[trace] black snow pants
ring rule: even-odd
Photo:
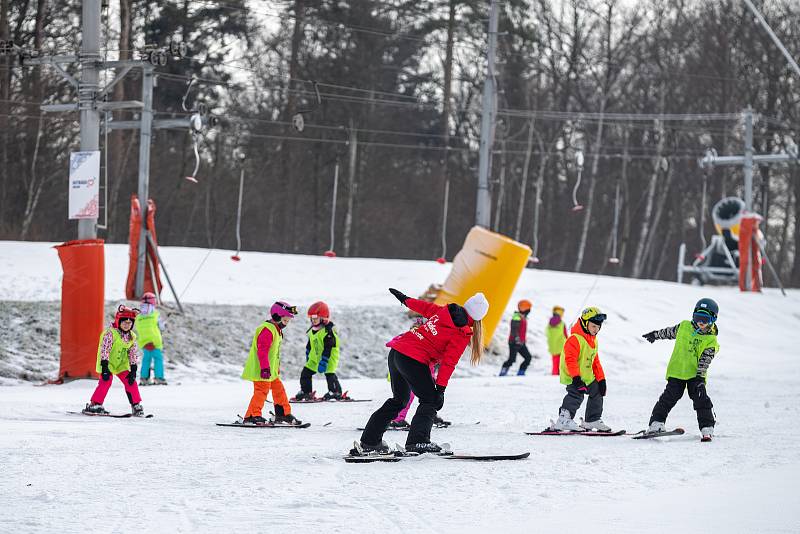
[[[308,394],[312,392],[312,378],[315,373],[306,367],[303,367],[300,377],[300,386],[302,392]],[[342,393],[342,389],[337,376],[335,373],[324,373],[327,381],[328,391],[332,393]]]
[[[684,390],[687,390],[696,411],[699,428],[711,427],[715,425],[712,402],[706,391],[705,381],[699,377],[686,380],[675,378],[668,378],[666,387],[653,409],[650,421],[666,422],[667,416],[671,410],[683,396]]]
[[[603,397],[600,393],[599,385],[597,379],[587,386],[589,398],[587,403],[584,420],[588,423],[596,421],[601,418],[603,409]],[[571,384],[566,386],[567,393],[562,402],[561,409],[568,410],[573,420],[583,401],[585,393],[579,391]]]
[[[509,368],[515,363],[517,352],[523,359],[523,361],[519,368],[522,372],[526,371],[531,361],[532,356],[525,344],[519,344],[511,342],[509,344],[509,357],[503,364],[503,368]]]
[[[379,444],[388,425],[408,403],[412,391],[420,402],[412,420],[406,443],[406,447],[419,443],[425,443],[430,442],[430,433],[437,411],[436,407],[437,395],[430,369],[427,365],[404,355],[392,348],[388,356],[388,364],[393,396],[384,403],[369,419],[361,436],[361,443],[372,446]]]

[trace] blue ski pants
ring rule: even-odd
[[[161,349],[143,349],[143,356],[141,364],[141,376],[144,380],[150,378],[151,361],[154,366],[154,372],[155,378],[164,379],[164,372],[163,355]]]

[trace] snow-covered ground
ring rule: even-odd
[[[234,359],[229,374],[199,375],[176,365],[168,378],[181,385],[143,389],[144,406],[157,416],[148,420],[91,419],[64,413],[82,407],[95,385],[85,380],[61,386],[36,387],[26,384],[0,388],[0,532],[231,532],[235,531],[404,532],[545,532],[576,528],[602,532],[800,532],[800,500],[794,488],[800,475],[796,396],[800,365],[793,334],[800,315],[799,292],[744,295],[731,288],[700,288],[669,283],[528,270],[519,282],[514,297],[534,300],[528,340],[533,352],[544,357],[542,328],[554,303],[564,305],[571,320],[584,305],[599,305],[610,316],[600,335],[600,353],[610,384],[603,418],[615,428],[642,429],[662,388],[671,343],[646,344],[640,334],[687,318],[696,299],[707,295],[720,302],[720,354],[712,364],[708,386],[718,420],[716,441],[701,445],[690,400],[683,398],[671,415],[667,425],[685,427],[687,435],[643,442],[624,437],[529,437],[522,431],[540,429],[555,415],[564,390],[547,372],[547,360],[538,360],[527,377],[495,378],[500,359],[493,356],[473,374],[458,371],[450,385],[442,413],[455,426],[433,432],[434,440],[450,442],[460,452],[532,452],[528,460],[485,464],[426,458],[394,464],[349,465],[339,458],[359,435],[355,430],[389,393],[385,377],[343,379],[352,396],[374,399],[368,403],[296,406],[296,416],[313,424],[308,430],[231,429],[214,426],[245,411],[251,385],[236,379]],[[211,304],[265,306],[279,297],[304,307],[322,297],[336,307],[373,310],[360,325],[348,325],[354,347],[362,330],[406,326],[386,288],[393,285],[412,295],[445,278],[449,267],[420,261],[326,258],[244,252],[238,265],[229,259],[231,252],[164,247],[161,251],[182,298],[201,311]],[[47,244],[2,242],[0,248],[0,310],[23,301],[58,300],[60,268],[55,253]],[[107,249],[107,299],[121,299],[127,264],[127,248],[110,245]],[[115,412],[128,409],[121,387],[115,383],[105,404]],[[284,369],[286,388],[294,392],[299,369]],[[25,358],[25,351],[0,353],[0,358]],[[387,440],[403,442],[405,435],[387,434]],[[24,330],[24,320],[3,326]],[[370,358],[382,358],[380,346]],[[196,355],[205,362],[207,348]]]

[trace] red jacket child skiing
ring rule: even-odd
[[[414,327],[386,343],[391,350],[387,358],[393,395],[370,418],[364,429],[361,440],[350,453],[357,456],[366,453],[386,454],[390,452],[382,438],[388,424],[407,405],[411,391],[418,397],[420,403],[411,424],[405,449],[410,452],[440,452],[442,447],[430,442],[430,433],[436,413],[443,407],[445,389],[453,372],[467,346],[471,344],[471,361],[474,365],[480,362],[482,354],[482,321],[490,305],[482,293],[477,293],[468,299],[463,306],[453,303],[443,306],[408,297],[396,289],[389,289],[391,293],[408,308],[421,314],[426,320],[422,325]],[[439,369],[435,382],[431,375],[430,367],[438,363]]]

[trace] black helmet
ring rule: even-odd
[[[710,315],[713,320],[717,319],[719,311],[719,307],[717,303],[713,300],[709,298],[703,298],[696,302],[694,309],[694,313],[704,312]]]

